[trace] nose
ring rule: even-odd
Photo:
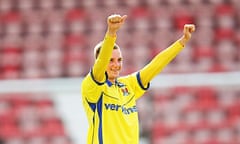
[[[115,60],[112,62],[112,66],[117,67],[121,66],[121,62],[117,61],[119,60]]]
[[[115,66],[120,66],[120,62],[118,61],[114,61],[113,64]]]

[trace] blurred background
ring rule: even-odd
[[[138,102],[140,125],[140,144],[240,144],[240,14],[240,0],[234,0],[101,0],[0,0],[0,139],[0,144],[86,144],[87,122],[82,106],[80,91],[81,80],[89,71],[93,62],[93,47],[103,39],[106,29],[106,18],[111,14],[116,13],[128,15],[127,21],[119,32],[117,42],[122,49],[124,60],[122,75],[137,71],[150,61],[155,55],[167,47],[181,36],[184,23],[196,24],[196,30],[186,48],[167,66],[159,76],[154,79],[148,92]]]

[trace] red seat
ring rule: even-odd
[[[175,28],[178,30],[182,30],[182,29],[184,25],[185,24],[189,24],[194,23],[194,17],[190,11],[191,10],[186,8],[186,7],[181,7],[183,6],[179,7],[176,7],[179,9],[175,10],[178,12],[173,15],[173,20],[175,24]]]
[[[22,51],[21,47],[15,46],[11,46],[13,42],[6,42],[5,45],[1,51],[2,55],[1,56],[1,61],[0,63],[2,67],[9,67],[7,66],[13,67],[17,67],[15,68],[19,67],[20,69],[22,57]]]
[[[160,121],[155,121],[152,126],[153,126],[151,131],[152,131],[151,137],[154,144],[157,143],[158,140],[164,137],[169,133],[169,129]]]
[[[203,110],[203,111],[217,107],[218,107],[217,99],[216,99],[217,94],[215,89],[211,87],[206,87],[208,86],[204,87],[205,86],[197,88],[196,93],[196,101],[195,106],[194,105],[193,103],[193,106],[199,109],[199,110]]]
[[[22,32],[22,17],[21,13],[20,13],[16,11],[10,11],[6,13],[3,13],[2,17],[1,17],[3,21],[3,23],[5,26],[6,35],[7,34],[20,35]]]
[[[64,42],[64,46],[68,48],[69,47],[80,45],[85,45],[86,43],[86,39],[83,35],[79,34],[68,34],[70,35],[66,35]]]
[[[76,9],[72,9],[68,11],[67,12],[65,16],[66,20],[70,22],[72,22],[76,20],[76,21],[81,20],[85,18],[86,18],[87,14],[85,10],[84,12],[84,10],[75,8]]]
[[[43,120],[43,128],[42,130],[46,136],[64,136],[66,134],[65,131],[64,126],[61,120],[56,118],[54,119],[50,119],[46,120],[48,119]]]
[[[7,139],[8,138],[15,137],[20,135],[20,132],[17,126],[18,125],[14,125],[10,123],[11,124],[5,124],[1,126],[0,132],[0,136]]]
[[[197,61],[199,59],[206,57],[212,58],[212,60],[215,54],[215,52],[213,48],[209,46],[197,46],[196,48],[195,46],[194,55],[194,59]]]
[[[214,37],[216,41],[220,41],[226,39],[234,39],[235,34],[233,29],[224,29],[218,28],[220,29],[216,29],[215,33],[215,37]]]
[[[88,16],[86,12],[87,11],[85,11],[81,9],[72,9],[68,11],[67,11],[64,17],[65,21],[67,24],[68,25],[66,31],[70,33],[76,33],[74,34],[84,33],[86,29],[87,24],[87,20]]]
[[[216,63],[206,72],[227,72],[231,70],[222,65],[218,63]]]
[[[240,105],[239,107],[240,102],[237,102],[232,105],[228,107],[227,112],[229,116],[229,120],[232,120],[230,121],[235,122],[239,120],[240,118]]]
[[[144,19],[150,16],[150,12],[148,8],[147,7],[143,7],[139,6],[137,7],[136,7],[132,9],[131,8],[130,17],[132,19],[140,19],[138,18],[143,19]]]
[[[216,6],[216,14],[217,16],[228,15],[234,15],[236,11],[235,10],[234,6],[231,4],[225,4],[223,3]]]
[[[21,78],[21,68],[17,66],[16,67],[14,66],[6,66],[2,67],[2,70],[0,74],[1,74],[0,79],[17,79]]]

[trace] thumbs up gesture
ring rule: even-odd
[[[108,28],[107,33],[112,36],[116,36],[116,34],[119,29],[124,23],[127,17],[127,15],[123,15],[123,16],[116,14],[112,14],[114,15],[110,15],[107,19]]]

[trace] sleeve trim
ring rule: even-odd
[[[108,78],[108,76],[106,72],[105,73],[105,81],[103,82],[99,82],[95,79],[91,68],[90,74],[92,79],[95,83],[99,85],[103,85],[106,81]]]
[[[149,86],[150,88],[150,83],[148,83],[146,87],[143,86],[140,76],[140,72],[138,72],[136,76],[137,78],[138,83],[143,90],[148,90]]]

